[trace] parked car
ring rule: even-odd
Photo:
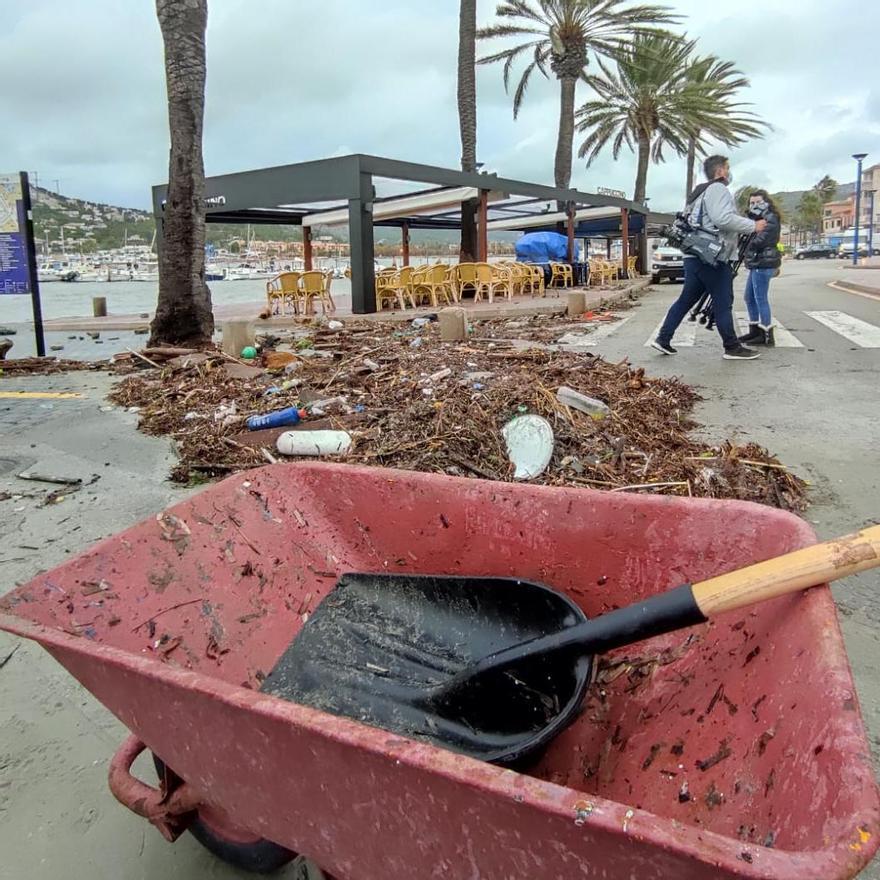
[[[824,258],[829,259],[835,258],[838,254],[837,248],[831,245],[823,243],[814,243],[798,248],[795,254],[795,259],[799,260]]]
[[[651,274],[653,283],[659,283],[663,279],[668,279],[674,281],[684,279],[684,256],[678,248],[662,246],[657,248],[652,252],[651,261]]]
[[[845,241],[839,246],[838,254],[841,259],[852,258],[854,246],[853,241]],[[864,257],[868,256],[868,246],[867,241],[860,240],[858,253],[860,257]],[[877,256],[880,252],[877,247],[872,248],[873,255]]]

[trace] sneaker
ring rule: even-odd
[[[723,359],[738,360],[747,360],[759,358],[760,356],[759,352],[742,345],[738,345],[737,347],[724,350]]]
[[[666,355],[673,355],[677,354],[677,350],[669,343],[656,339],[651,343],[651,347],[660,352]]]

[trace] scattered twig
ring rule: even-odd
[[[475,463],[453,453],[449,453],[448,457],[457,464],[487,479],[494,480],[498,477]]]
[[[232,355],[224,351],[220,350],[219,353],[224,357],[230,360],[243,366],[253,366],[253,364],[249,364],[243,360]]]
[[[136,357],[150,365],[152,367],[157,369],[161,369],[161,366],[157,363],[144,355],[130,348],[126,348],[126,350]]]
[[[789,471],[790,469],[786,466],[780,463],[770,462],[762,462],[739,458],[737,460],[739,463],[755,467],[778,469]]]
[[[180,608],[186,606],[200,602],[205,601],[206,597],[200,597],[195,599],[184,601],[168,607],[157,612],[151,615],[133,627],[131,631],[134,632],[136,631],[156,618],[169,612]]]
[[[783,464],[776,462],[765,462],[736,457],[729,459],[735,461],[741,464],[752,466],[790,471],[790,468]],[[711,461],[728,460],[720,456],[711,456],[702,455],[698,456],[687,456],[685,460],[692,461],[699,461],[706,462]]]
[[[653,488],[668,488],[686,486],[689,484],[685,481],[676,481],[674,482],[661,482],[634,484],[623,486],[619,486],[611,490],[613,492],[618,492],[632,490],[637,490]]]
[[[324,389],[328,388],[338,377],[344,368],[351,365],[355,361],[363,358],[371,354],[382,350],[383,346],[378,346],[360,352],[352,357],[342,361],[339,365],[337,370],[333,374],[324,386]]]
[[[198,349],[177,347],[161,346],[144,348],[143,352],[154,357],[162,357],[170,359],[176,357],[191,355],[198,353]]]
[[[72,478],[38,474],[33,472],[21,472],[16,476],[20,479],[28,481],[42,482],[46,483],[70,486],[79,486],[83,481],[79,478]]]
[[[0,659],[0,669],[3,669],[5,666],[11,659],[21,646],[20,644],[17,644],[4,658]]]

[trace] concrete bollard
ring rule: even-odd
[[[446,307],[439,312],[439,323],[441,340],[445,342],[458,341],[464,341],[467,337],[467,321],[465,309],[458,307]]]
[[[107,317],[107,302],[106,297],[95,297],[92,299],[93,309],[93,317]]]
[[[568,293],[567,312],[568,316],[575,316],[583,314],[586,310],[586,294],[582,291],[573,291]]]
[[[255,346],[255,334],[253,322],[244,320],[232,320],[221,323],[222,337],[221,347],[224,352],[237,358],[241,356],[242,351],[246,346]]]

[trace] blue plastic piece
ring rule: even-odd
[[[539,263],[558,262],[567,262],[567,255],[568,241],[567,236],[552,232],[534,232],[524,234],[515,243],[515,251],[517,260],[521,262]],[[579,251],[575,243],[574,262],[579,261]]]
[[[305,412],[297,407],[291,407],[263,415],[258,415],[252,416],[247,419],[247,426],[249,430],[257,430],[271,428],[281,427],[298,423]]]

